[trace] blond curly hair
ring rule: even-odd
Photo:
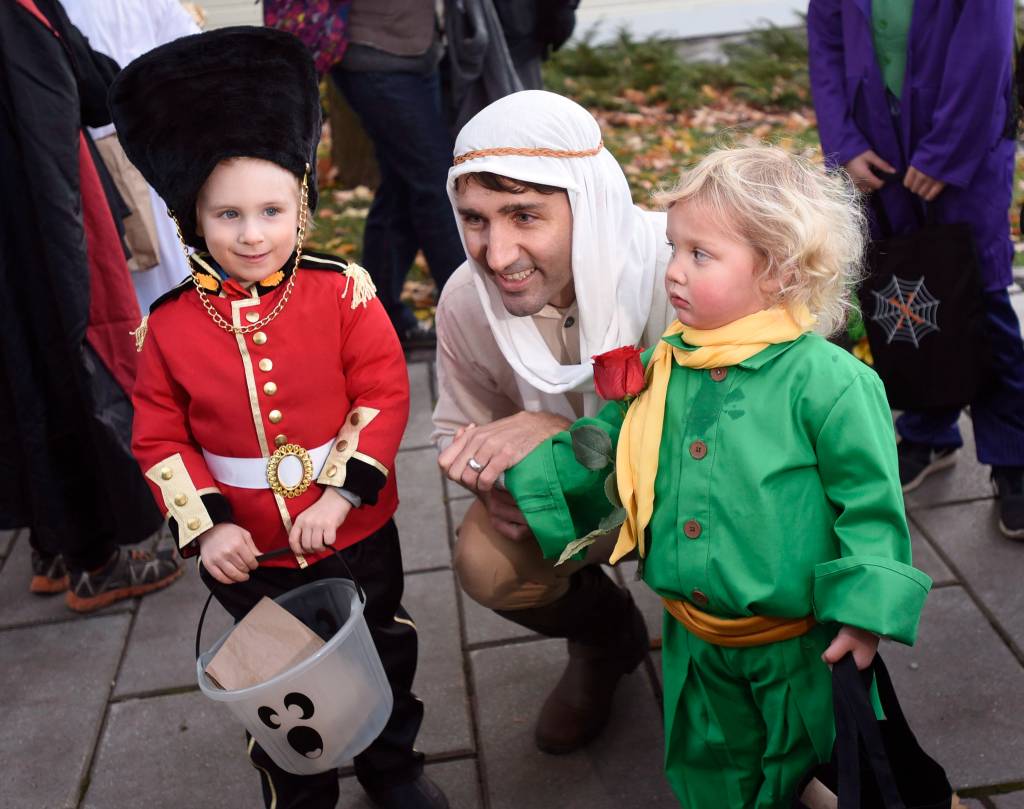
[[[816,331],[830,335],[845,325],[853,291],[860,278],[867,231],[866,218],[856,190],[845,172],[828,173],[808,160],[772,146],[721,148],[706,155],[695,167],[684,172],[676,187],[654,197],[665,209],[683,203],[695,203],[741,240],[747,243],[764,259],[756,277],[777,283],[777,303],[794,309],[804,304],[817,319]]]

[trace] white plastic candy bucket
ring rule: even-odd
[[[211,648],[197,657],[197,678],[200,689],[209,699],[225,704],[280,768],[296,775],[309,775],[334,769],[365,749],[382,731],[391,714],[393,702],[391,689],[362,613],[364,604],[356,587],[350,580],[335,578],[311,582],[277,597],[275,601],[326,640],[324,645],[310,657],[262,684],[232,691],[218,689],[206,675],[204,669],[231,632],[225,633]]]

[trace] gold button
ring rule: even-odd
[[[332,477],[336,475],[337,471],[337,465],[332,464],[327,467],[326,474],[328,477]]]
[[[697,605],[702,607],[707,605],[709,602],[708,596],[698,589],[694,588],[691,593],[691,600]]]
[[[259,361],[258,366],[261,371],[267,372],[271,371],[273,367],[273,363],[271,359],[267,358],[264,358]]]
[[[277,384],[271,381],[267,381],[263,386],[263,390],[266,395],[270,396],[275,395],[278,389]]]
[[[172,470],[168,467],[162,467],[160,471],[160,476],[164,481],[172,479],[173,475]]]
[[[275,446],[278,447],[282,446],[287,442],[287,438],[285,434],[278,434],[274,439]]]
[[[187,526],[188,530],[193,531],[197,531],[201,524],[200,518],[192,518],[187,522]]]
[[[251,323],[255,323],[260,319],[260,315],[256,312],[250,312],[245,315],[247,320]]]
[[[280,410],[275,409],[270,411],[268,418],[271,423],[276,424],[280,422],[283,418],[282,414]]]
[[[252,340],[255,345],[264,345],[267,341],[267,335],[261,331],[256,331],[252,336]]]
[[[706,443],[700,440],[696,440],[689,446],[689,451],[692,457],[697,460],[702,460],[707,454],[708,449]]]
[[[716,382],[721,382],[728,376],[728,369],[723,367],[711,369],[709,373],[712,380]]]
[[[357,412],[353,412],[350,418],[350,423],[354,426],[358,425],[360,420],[359,413]]]
[[[702,525],[696,520],[691,519],[686,522],[683,527],[684,534],[691,539],[696,539],[702,534]]]
[[[348,444],[347,440],[341,440],[337,442],[335,449],[339,452],[343,452],[347,448]]]
[[[186,505],[188,501],[188,497],[183,493],[179,493],[174,499],[175,505],[180,507]]]

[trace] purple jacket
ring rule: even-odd
[[[972,227],[987,289],[1005,288],[1011,281],[1012,246],[1009,240],[1008,211],[1011,202],[1014,142],[1006,137],[1012,90],[1014,0],[914,0],[898,129],[894,125],[872,38],[871,0],[810,0],[807,18],[810,78],[823,150],[830,165],[841,165],[870,148],[901,173],[909,166],[948,184],[936,202],[939,222],[967,221]],[[881,191],[881,200],[897,233],[908,232],[920,225],[918,200],[893,180]]]

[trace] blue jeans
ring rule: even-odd
[[[439,291],[453,272],[466,259],[446,189],[447,173],[452,161],[453,145],[442,111],[438,73],[378,72],[345,71],[336,65],[330,75],[360,119],[374,145],[380,172],[380,185],[367,218],[361,260],[376,285],[380,299],[400,336],[416,324],[413,313],[400,299],[404,282],[418,250],[422,250]]]
[[[1024,466],[1024,351],[1019,322],[1006,290],[985,292],[986,330],[990,349],[991,373],[976,397],[970,404],[978,458],[981,463],[996,466]],[[957,423],[960,413],[958,409],[930,411],[907,411],[896,422],[897,432],[905,439],[938,448],[958,448],[963,442]]]

